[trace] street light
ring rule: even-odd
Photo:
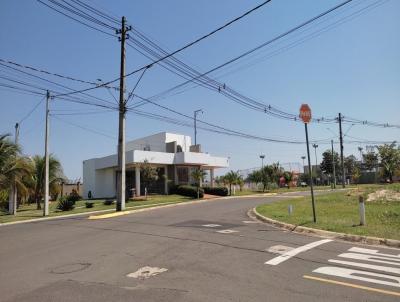
[[[194,131],[195,145],[197,145],[197,116],[199,113],[203,113],[203,110],[201,109],[199,109],[194,111]]]
[[[264,166],[264,161],[265,155],[263,154],[259,156],[261,158],[262,162],[262,169]]]
[[[316,178],[315,182],[317,185],[317,165],[318,167],[317,160],[317,154],[316,150],[318,147],[318,145],[317,144],[313,144],[312,146],[315,150],[315,159],[316,163],[315,168],[315,172]]]
[[[301,156],[301,158],[303,162],[303,173],[305,173],[305,171],[304,170],[306,169],[304,169],[305,165],[304,161],[306,157],[307,156]]]
[[[363,160],[362,151],[364,149],[362,147],[358,147],[358,151],[360,152],[360,161],[362,164]]]

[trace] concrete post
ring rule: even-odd
[[[360,225],[364,225],[366,224],[365,213],[365,207],[364,198],[363,196],[359,196],[359,209],[360,221]]]
[[[214,168],[211,168],[210,171],[210,185],[213,189],[214,185]]]
[[[141,195],[140,184],[140,166],[136,166],[135,169],[135,182],[136,196],[140,196]]]

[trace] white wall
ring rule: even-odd
[[[166,133],[164,132],[131,141],[126,143],[126,151],[133,150],[143,150],[148,147],[150,148],[150,151],[162,152],[166,152],[166,144],[165,146],[166,138]]]
[[[95,175],[95,179],[96,183],[95,188],[95,193],[94,197],[98,198],[115,197],[116,195],[116,190],[115,192],[116,183],[115,185],[116,179],[115,172],[114,168],[106,168],[108,169],[104,169],[96,170]],[[93,190],[92,193],[93,195]]]
[[[93,196],[93,194],[95,190],[95,181],[96,183],[95,174],[95,167],[96,159],[89,159],[91,160],[87,160],[83,161],[83,198],[87,198],[88,196],[88,192],[91,191]]]
[[[191,144],[191,138],[192,137],[183,135],[170,133],[166,133],[166,136],[165,143],[167,143],[175,141],[177,142],[177,145],[179,145],[182,147],[182,151],[185,152],[189,152],[190,150],[189,151]]]

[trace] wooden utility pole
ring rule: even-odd
[[[131,28],[126,26],[126,21],[125,17],[122,17],[122,25],[120,30],[117,30],[117,34],[120,34],[119,40],[121,43],[120,68],[120,79],[119,112],[119,120],[118,143],[118,157],[117,180],[117,197],[116,210],[121,211],[125,209],[125,185],[126,181],[125,166],[125,124],[126,106],[126,102],[124,97],[125,85],[125,42],[130,36],[126,34]]]
[[[344,149],[343,145],[343,141],[342,124],[342,117],[340,112],[338,117],[339,127],[340,145],[341,169],[342,171],[342,187],[345,188],[345,182],[346,178],[345,174],[344,161],[343,149]]]
[[[47,91],[46,96],[46,120],[45,141],[45,173],[44,194],[44,199],[43,216],[48,216],[49,214],[49,148],[48,144],[49,140],[49,107],[50,95],[49,91]]]

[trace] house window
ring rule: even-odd
[[[187,167],[179,167],[177,168],[178,182],[181,183],[188,183],[189,181],[189,172]]]
[[[177,145],[177,153],[183,152],[182,147],[181,145]]]

